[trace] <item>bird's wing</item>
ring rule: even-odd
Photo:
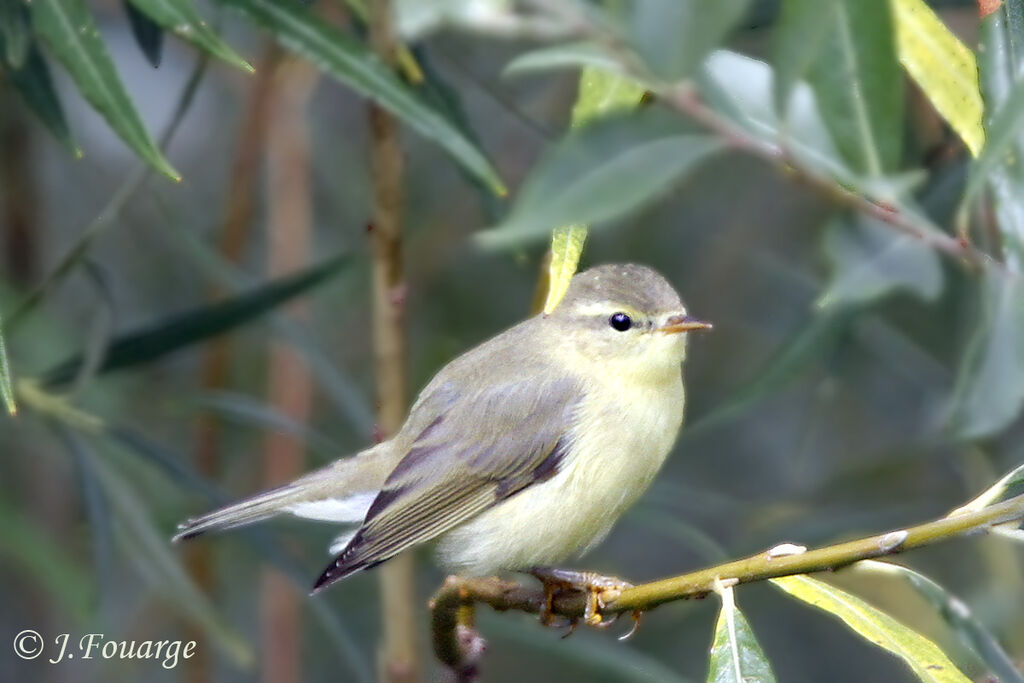
[[[532,484],[554,476],[567,450],[568,429],[582,394],[576,380],[547,378],[545,372],[530,373],[491,384],[462,396],[455,388],[441,386],[417,407],[433,416],[414,440],[408,452],[393,471],[370,508],[362,526],[316,583],[317,589],[357,571],[379,564],[405,549],[438,536]]]

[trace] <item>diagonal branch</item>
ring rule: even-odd
[[[603,608],[599,611],[605,616],[628,612],[648,610],[667,602],[704,596],[713,591],[716,581],[729,581],[730,585],[760,581],[778,577],[839,569],[858,561],[898,553],[974,533],[985,533],[993,527],[1024,518],[1024,494],[977,510],[955,512],[950,516],[911,527],[808,551],[788,544],[742,559],[602,595]],[[463,680],[471,680],[464,672],[475,671],[481,649],[472,632],[472,607],[477,603],[486,604],[498,611],[514,610],[539,614],[544,602],[543,591],[496,577],[480,578],[449,577],[431,601],[433,646],[436,656]],[[583,615],[585,604],[583,593],[557,593],[551,612],[574,621]]]

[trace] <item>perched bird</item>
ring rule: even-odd
[[[544,580],[557,581],[573,573],[544,573],[543,569],[586,551],[606,537],[616,520],[649,486],[670,451],[682,423],[684,398],[681,369],[688,331],[710,327],[688,316],[678,294],[662,276],[645,266],[626,264],[597,266],[574,276],[562,301],[550,314],[537,314],[453,360],[422,390],[401,430],[389,440],[276,488],[183,523],[175,540],[193,537],[206,531],[240,526],[282,513],[356,525],[330,547],[336,557],[314,585],[316,589],[383,562],[406,549],[437,538],[441,564],[459,574],[484,575],[504,570],[536,572]]]

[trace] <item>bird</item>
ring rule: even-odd
[[[530,572],[549,586],[574,581],[593,596],[610,585],[595,574],[550,569],[587,552],[605,538],[617,520],[650,485],[672,449],[683,421],[684,391],[682,372],[688,332],[711,327],[688,314],[677,292],[661,274],[646,266],[626,263],[595,266],[574,275],[563,298],[551,312],[536,314],[450,361],[421,391],[401,429],[389,439],[281,486],[181,523],[175,542],[213,530],[239,527],[284,513],[349,525],[329,548],[334,558],[314,584],[314,592],[420,544],[435,542],[440,565],[459,575],[484,576],[502,572]],[[594,600],[588,599],[588,622],[594,619]]]

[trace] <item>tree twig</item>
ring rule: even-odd
[[[399,137],[399,127],[395,117],[381,107],[371,104],[369,111],[371,158],[374,194],[373,215],[370,230],[373,264],[372,269],[374,346],[379,408],[379,428],[382,439],[400,430],[406,411],[405,348],[404,327],[405,287],[401,249],[402,191],[403,163]],[[392,683],[411,683],[419,679],[415,586],[413,554],[407,553],[387,563],[380,572],[383,628],[383,642],[380,654],[380,679]],[[389,65],[394,65],[398,42],[395,35],[390,0],[373,0],[370,4],[369,29],[370,42],[377,55]]]
[[[997,525],[1024,518],[1024,494],[978,510],[963,512],[922,524],[856,540],[802,552],[791,546],[781,546],[746,558],[604,594],[600,613],[605,616],[626,612],[645,611],[667,602],[704,596],[713,591],[716,580],[733,580],[737,583],[750,583],[783,576],[835,570],[859,561],[898,553],[973,533],[982,533]],[[466,645],[465,629],[472,626],[471,607],[480,602],[500,611],[514,610],[537,614],[545,602],[541,589],[494,577],[480,578],[449,577],[431,601],[433,647],[439,660],[457,673],[468,667],[476,668],[479,655]],[[582,593],[557,593],[552,605],[552,613],[574,621],[583,615],[585,599]]]

